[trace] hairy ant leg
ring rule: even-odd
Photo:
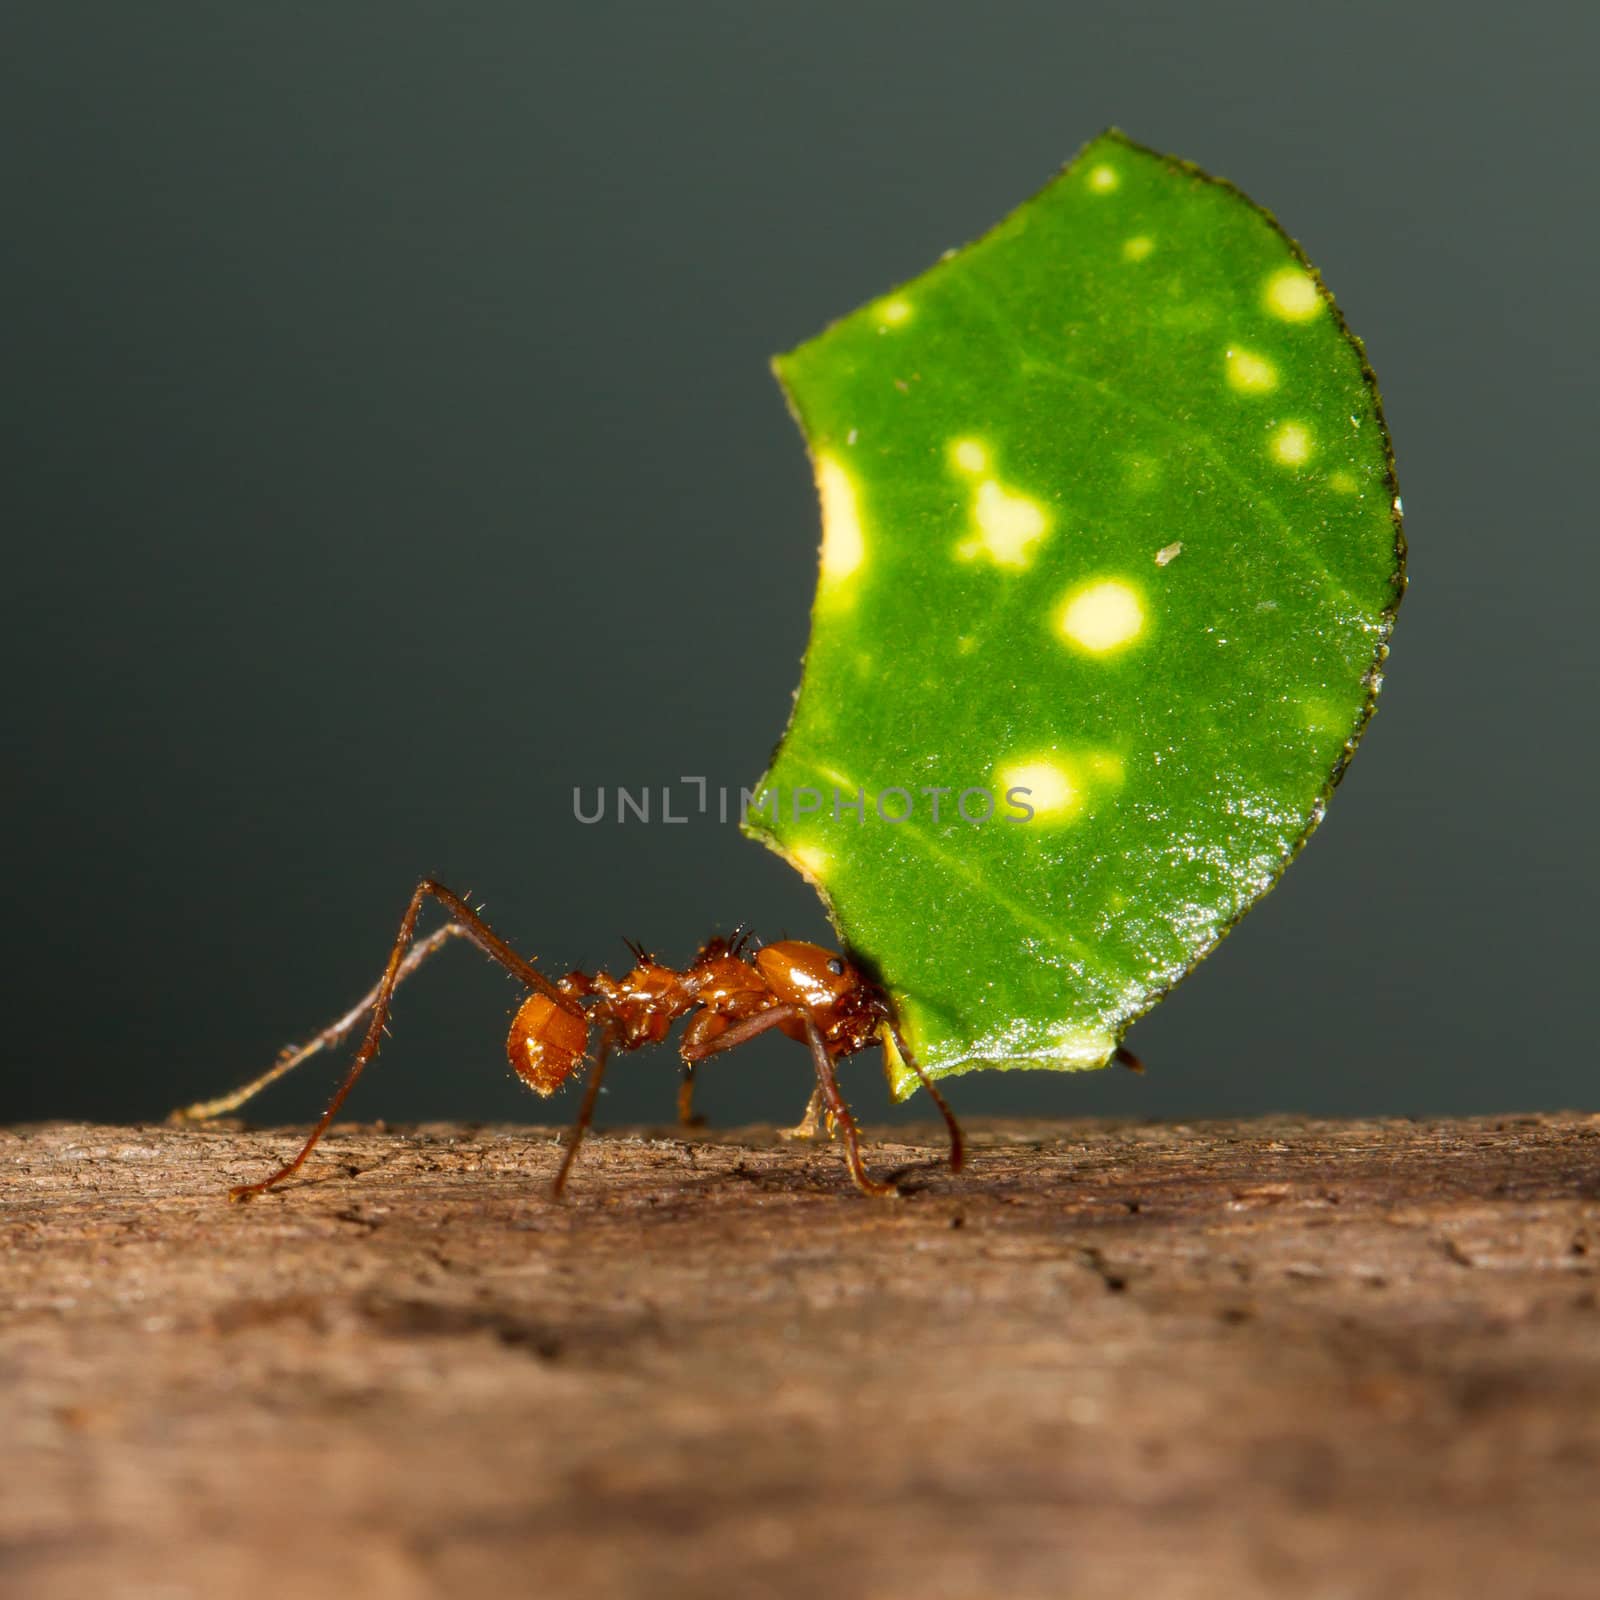
[[[965,1156],[963,1135],[959,1124],[949,1106],[909,1047],[897,1020],[891,1015],[886,1020],[895,1048],[903,1062],[910,1066],[938,1109],[947,1127],[950,1142],[949,1169],[954,1173],[961,1171]]]
[[[175,1110],[169,1116],[168,1121],[179,1124],[209,1120],[225,1115],[237,1109],[313,1055],[340,1042],[377,1002],[383,986],[382,978],[356,1005],[306,1043],[285,1047],[272,1067],[228,1094]],[[395,975],[396,987],[453,937],[464,936],[466,930],[458,923],[450,922],[416,943],[406,955]]]
[[[602,1030],[578,1115],[569,1131],[562,1159],[551,1187],[551,1199],[560,1199],[574,1161],[587,1131],[592,1123],[594,1111],[609,1056],[618,1036],[617,1024],[608,1014],[602,1019]]]
[[[686,1057],[685,1066],[688,1071],[706,1057],[736,1046],[773,1027],[800,1019],[801,1014],[796,1007],[778,1006],[756,1014],[719,1032],[708,1039],[694,1039],[686,1035],[682,1051]],[[780,1138],[813,1138],[819,1133],[824,1106],[822,1089],[813,1088],[802,1123],[795,1128],[779,1130]],[[833,1114],[828,1112],[830,1127],[833,1121]]]
[[[864,1168],[856,1125],[841,1095],[825,1041],[809,1015],[797,1006],[777,1005],[736,1022],[711,1040],[686,1047],[693,1050],[695,1061],[737,1046],[774,1027],[798,1021],[802,1025],[818,1077],[817,1098],[843,1133],[847,1166],[856,1187],[864,1194],[881,1197],[897,1193],[893,1185],[873,1181]]]
[[[693,1108],[696,1063],[686,1060],[682,1065],[676,1103],[679,1126],[688,1129],[704,1126],[705,1118],[697,1115]]]
[[[552,1185],[552,1198],[560,1198],[580,1146],[591,1124],[603,1076],[611,1050],[618,1038],[618,1026],[602,1002],[591,1015],[603,1028],[580,1111],[570,1131],[562,1161]],[[683,1046],[686,1069],[690,1069],[707,1056],[736,1047],[768,1029],[797,1018],[800,1014],[790,1006],[775,1006],[730,1025],[708,1038],[687,1037]]]
[[[870,1196],[885,1197],[897,1194],[896,1186],[872,1179],[866,1172],[861,1152],[857,1126],[839,1088],[832,1058],[820,1031],[810,1017],[801,1013],[807,1043],[810,1047],[818,1080],[818,1086],[827,1109],[842,1134],[848,1168],[858,1190]]]
[[[680,1051],[689,1063],[696,1064],[710,1056],[739,1046],[769,1029],[802,1019],[803,1014],[797,1006],[778,1004],[756,1012],[732,1024],[709,1039],[697,1040],[686,1037]]]
[[[504,942],[464,900],[431,878],[419,882],[409,901],[387,963],[371,1003],[372,1016],[356,1056],[329,1105],[294,1158],[264,1180],[231,1188],[229,1198],[240,1202],[271,1187],[298,1171],[334,1120],[362,1072],[376,1054],[381,1043],[392,1000],[423,903],[428,897],[437,900],[463,934],[530,988],[538,991],[562,1008],[582,1017],[581,1008],[536,968]]]
[[[789,1140],[808,1140],[816,1138],[822,1131],[824,1104],[821,1088],[813,1088],[800,1122],[793,1126],[779,1130],[779,1137]]]
[[[690,1018],[680,1042],[680,1079],[676,1104],[679,1123],[684,1128],[702,1127],[706,1120],[694,1112],[693,1106],[697,1065],[703,1055],[702,1048],[725,1034],[730,1024],[727,1017],[715,1011],[701,1010]]]

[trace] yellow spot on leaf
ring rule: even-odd
[[[1273,273],[1266,281],[1264,298],[1267,309],[1274,315],[1284,320],[1297,323],[1309,321],[1321,311],[1323,302],[1314,280],[1304,271],[1296,267],[1285,267]]]
[[[1028,496],[1006,491],[995,479],[986,479],[978,485],[972,507],[974,536],[958,545],[957,553],[966,560],[982,554],[999,566],[1017,569],[1025,568],[1031,563],[1033,546],[1049,532],[1050,522],[1045,508]]]
[[[1300,701],[1301,724],[1311,732],[1326,733],[1347,731],[1351,715],[1332,702],[1317,698],[1308,698]]]
[[[950,449],[951,460],[958,470],[972,475],[986,472],[989,462],[988,452],[980,441],[970,438],[963,438],[953,442]]]
[[[792,848],[789,853],[794,861],[806,876],[818,881],[823,878],[831,864],[831,857],[821,846],[813,843],[806,843]]]
[[[1313,451],[1313,443],[1310,431],[1305,425],[1297,422],[1285,422],[1273,435],[1271,443],[1271,454],[1279,464],[1287,466],[1300,466],[1308,461]]]
[[[820,564],[822,589],[836,593],[859,571],[864,559],[864,542],[854,483],[845,469],[834,457],[824,454],[817,457],[816,474],[821,502],[823,530]]]
[[[1120,175],[1112,165],[1102,163],[1094,167],[1088,175],[1088,186],[1096,193],[1110,193],[1120,185]]]
[[[1226,374],[1229,385],[1237,392],[1249,395],[1270,393],[1279,384],[1277,368],[1266,358],[1236,346],[1226,351]]]
[[[1096,782],[1111,785],[1122,785],[1125,775],[1125,767],[1122,758],[1114,752],[1106,751],[1096,751],[1087,758],[1087,766]]]
[[[1122,246],[1122,255],[1125,260],[1134,263],[1142,261],[1150,255],[1154,247],[1154,241],[1147,235],[1129,237]]]
[[[994,776],[995,794],[1004,815],[1017,815],[1019,806],[1030,806],[1035,814],[1028,821],[1037,824],[1061,824],[1071,820],[1082,807],[1082,788],[1068,768],[1054,756],[1039,755],[1009,762],[996,768]],[[1027,791],[1011,800],[1012,790]]]
[[[878,309],[879,322],[886,327],[898,327],[909,321],[913,313],[913,308],[910,302],[898,296],[881,302]]]
[[[1048,751],[1015,757],[996,766],[992,781],[1002,816],[1047,825],[1060,825],[1076,820],[1094,798],[1094,790],[1121,788],[1125,778],[1124,760],[1117,752],[1104,749],[1089,749],[1070,752],[1055,746]],[[1030,819],[1024,815],[1028,806],[1034,811]]]
[[[1067,641],[1092,654],[1103,655],[1127,646],[1139,636],[1144,626],[1144,611],[1138,592],[1130,585],[1117,579],[1100,579],[1087,584],[1071,592],[1060,606],[1055,618],[1057,630]]]
[[[1336,492],[1343,494],[1356,494],[1359,489],[1358,481],[1352,473],[1341,470],[1330,474],[1327,480],[1328,487]]]

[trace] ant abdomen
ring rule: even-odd
[[[511,1066],[528,1086],[544,1097],[560,1088],[584,1061],[588,1046],[590,1027],[587,1017],[575,1008],[566,1007],[542,993],[535,992],[522,1004],[511,1022],[507,1040],[507,1053]]]

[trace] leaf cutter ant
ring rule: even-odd
[[[371,1012],[360,1048],[326,1110],[293,1158],[263,1180],[233,1187],[229,1198],[241,1202],[287,1179],[302,1167],[380,1047],[396,986],[453,937],[466,936],[531,990],[511,1021],[507,1042],[509,1062],[523,1082],[544,1097],[561,1087],[586,1060],[591,1063],[583,1097],[551,1189],[559,1199],[591,1119],[610,1054],[662,1042],[675,1022],[687,1019],[678,1047],[683,1072],[678,1099],[679,1121],[690,1126],[696,1064],[775,1028],[809,1047],[818,1084],[795,1136],[814,1136],[823,1115],[841,1136],[847,1168],[857,1189],[871,1197],[894,1194],[896,1185],[869,1177],[862,1158],[858,1128],[837,1083],[834,1063],[873,1044],[897,1050],[932,1098],[949,1130],[949,1167],[958,1172],[963,1164],[963,1136],[954,1115],[912,1052],[886,992],[844,956],[803,941],[756,945],[742,929],[731,939],[711,938],[682,971],[663,964],[634,944],[635,966],[621,977],[573,971],[554,983],[502,940],[465,900],[433,880],[423,880],[412,894],[380,981],[356,1006],[304,1045],[289,1048],[269,1070],[228,1095],[175,1112],[176,1121],[205,1120],[231,1112],[306,1059],[345,1037]],[[452,919],[427,937],[412,943],[419,912],[431,897]]]

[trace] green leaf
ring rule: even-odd
[[[880,974],[928,1071],[1105,1066],[1129,1023],[1186,974],[1273,883],[1316,825],[1372,711],[1404,573],[1392,460],[1371,371],[1314,270],[1273,219],[1228,184],[1110,133],[1091,143],[1056,180],[987,235],[774,363],[812,452],[823,508],[821,571],[800,694],[748,827],[815,882],[845,943]],[[984,789],[997,798],[989,821],[963,820],[957,797]],[[916,1081],[891,1059],[891,1084],[902,1098]]]

